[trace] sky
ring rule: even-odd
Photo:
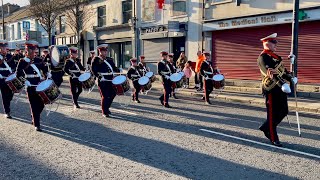
[[[3,0],[4,5],[5,4],[9,2],[12,4],[17,4],[21,6],[25,6],[25,5],[29,4],[29,0]],[[0,5],[1,7],[1,3]]]

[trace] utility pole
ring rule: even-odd
[[[2,37],[4,41],[5,39],[5,30],[4,17],[4,11],[3,4],[3,0],[2,1],[2,9],[1,7],[2,11]]]
[[[297,75],[297,68],[298,50],[298,46],[299,24],[299,0],[294,0],[293,14],[292,29],[292,36],[291,53],[295,55],[296,56],[295,60],[291,65],[290,69],[294,76],[296,77]]]

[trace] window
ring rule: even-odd
[[[177,16],[186,14],[186,0],[173,0],[172,6],[173,6],[172,12],[173,10],[173,16]]]
[[[129,19],[133,18],[132,17],[132,0],[125,0],[127,1],[122,1],[122,14],[123,20],[122,22],[123,24],[128,23]]]
[[[94,47],[94,40],[88,40],[89,46],[89,51],[91,51],[95,50]]]
[[[212,4],[220,4],[233,2],[233,0],[212,0]]]
[[[101,27],[106,26],[106,6],[102,6],[98,7],[97,12],[98,10],[98,27]]]
[[[65,31],[66,21],[66,17],[64,16],[60,16],[59,18],[60,24],[60,28],[59,26],[60,32],[60,33],[64,33]]]
[[[14,25],[11,25],[11,40],[15,40],[15,32]]]
[[[21,39],[21,24],[22,23],[18,22],[17,27],[17,39]]]
[[[156,1],[154,0],[143,0],[142,16],[142,20],[145,21],[151,21],[155,19],[155,13]]]

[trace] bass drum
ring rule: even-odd
[[[52,46],[50,51],[51,59],[51,63],[54,68],[61,68],[61,70],[64,66],[65,60],[66,59],[69,57],[69,48],[66,46],[59,45],[55,46]]]

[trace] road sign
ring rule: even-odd
[[[28,21],[23,21],[23,29],[24,31],[29,30],[30,30],[30,22]]]
[[[179,25],[179,21],[168,21],[168,31],[171,32],[179,32],[180,30]]]

